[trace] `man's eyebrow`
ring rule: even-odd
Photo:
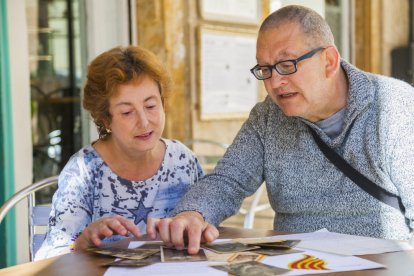
[[[287,52],[286,51],[286,50],[282,51],[278,56],[278,57],[281,61],[283,58],[283,60],[287,58],[291,59],[292,55]]]
[[[271,66],[272,65],[281,61],[292,59],[293,59],[292,54],[289,53],[285,50],[284,50],[278,54],[277,59],[272,62]],[[259,65],[269,65],[271,64],[268,64],[260,63],[257,57],[256,56],[256,60]]]

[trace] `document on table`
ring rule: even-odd
[[[305,250],[304,252],[273,256],[267,256],[261,262],[265,264],[281,268],[289,269],[290,271],[282,275],[299,275],[337,272],[381,268],[385,267],[384,265],[360,258],[352,256],[346,256],[311,250]],[[143,267],[138,268],[128,267],[109,267],[104,275],[106,276],[123,275],[147,275],[156,276],[160,275],[179,276],[193,275],[210,276],[228,276],[227,272],[212,268],[210,265],[215,264],[222,264],[225,262],[183,262],[179,263],[158,263]],[[131,242],[129,247],[134,248],[143,244],[145,242]],[[281,239],[286,239],[288,236],[280,236]],[[218,240],[215,242],[222,242],[225,240]]]
[[[343,234],[332,232],[324,229],[315,232],[298,234],[282,235],[275,236],[271,238],[288,239],[298,239],[302,241],[297,246],[296,248],[317,250],[332,253],[343,255],[355,255],[378,254],[389,252],[405,251],[414,249],[414,247],[407,241],[390,240],[367,237]]]
[[[104,275],[107,276],[116,276],[139,275],[149,275],[153,276],[164,275],[175,276],[173,275],[182,276],[191,276],[195,275],[206,276],[223,276],[227,275],[227,273],[210,267],[211,262],[188,262],[182,263],[159,263],[140,268],[126,267],[109,267]],[[135,248],[144,244],[146,242],[137,241],[129,243],[129,248]],[[220,241],[229,241],[227,240],[217,240]]]
[[[118,276],[141,275],[147,275],[156,276],[160,275],[167,276],[165,275],[172,276],[192,276],[196,275],[205,276],[226,276],[228,273],[210,267],[208,262],[187,262],[185,263],[160,263],[147,266],[141,268],[123,267],[111,267],[106,271],[105,276]]]
[[[339,255],[313,250],[306,250],[305,252],[268,257],[261,261],[265,264],[286,269],[290,269],[290,271],[282,275],[300,275],[315,274],[339,272],[363,270],[381,268],[385,268],[385,266],[381,264],[354,256],[347,256]]]

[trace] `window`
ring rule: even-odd
[[[80,93],[82,85],[82,72],[81,67],[79,1],[61,0],[26,0],[26,9],[28,29],[29,57],[31,96],[31,118],[33,149],[33,173],[34,181],[59,173],[72,154],[81,148],[82,144],[81,121],[81,106]],[[39,194],[37,201],[42,202],[42,197],[50,197],[54,191],[50,191],[50,194]]]

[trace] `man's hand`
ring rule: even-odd
[[[74,250],[82,250],[86,248],[97,246],[101,245],[101,241],[105,238],[113,235],[117,235],[128,236],[130,232],[132,234],[137,238],[141,238],[142,234],[137,226],[131,221],[119,215],[109,217],[105,217],[95,221],[86,227],[81,234],[76,240],[74,244]]]
[[[204,221],[204,220],[200,213],[192,211],[187,211],[177,214],[175,217],[162,219],[149,219],[147,225],[147,233],[151,239],[155,239],[158,232],[162,241],[168,245],[173,245],[176,249],[180,250],[184,249],[185,245],[184,239],[188,238],[188,254],[197,254],[200,248],[200,242],[213,242],[219,235],[218,229],[212,225]]]

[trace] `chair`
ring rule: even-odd
[[[239,213],[240,213],[245,216],[244,220],[244,224],[243,227],[248,229],[252,229],[254,224],[254,220],[256,213],[271,208],[271,206],[268,202],[260,204],[259,203],[261,197],[265,188],[265,184],[263,183],[255,193],[252,198],[252,200],[249,207],[245,209],[244,207],[240,208]]]
[[[187,146],[192,147],[197,156],[202,166],[205,173],[209,173],[213,171],[214,167],[221,158],[229,145],[222,143],[210,140],[204,139],[194,139],[182,142]],[[249,208],[240,208],[239,213],[244,215],[244,221],[243,228],[253,229],[254,220],[256,213],[267,209],[271,207],[269,203],[259,204],[260,199],[265,187],[263,183],[252,197],[252,200],[248,207]]]
[[[199,161],[205,173],[209,173],[212,172],[217,162],[221,159],[229,145],[222,143],[210,140],[204,139],[195,139],[189,140],[183,142],[186,146],[191,147],[196,154]]]
[[[40,247],[45,237],[45,233],[38,234],[35,230],[40,226],[46,226],[48,223],[49,216],[51,208],[50,206],[42,205],[36,205],[34,195],[35,197],[35,192],[42,189],[58,183],[58,176],[53,176],[34,183],[24,188],[16,193],[1,206],[0,211],[0,224],[8,213],[17,203],[26,198],[28,198],[28,209],[29,241],[29,255],[30,261],[32,261],[37,251]]]

